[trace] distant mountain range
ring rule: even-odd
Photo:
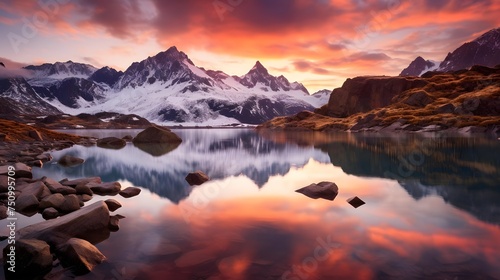
[[[323,91],[315,95],[310,95],[305,87],[297,82],[290,82],[283,76],[274,76],[258,61],[248,73],[242,76],[231,76],[221,71],[209,70],[196,66],[185,53],[172,47],[165,51],[139,62],[134,62],[123,73],[107,66],[100,69],[90,65],[70,61],[25,66],[29,76],[0,80],[3,84],[0,97],[9,106],[1,107],[0,114],[31,114],[47,115],[64,113],[76,115],[82,113],[115,112],[127,114],[136,114],[156,123],[167,124],[200,125],[214,125],[240,123],[249,124],[258,124],[277,116],[290,115],[306,110],[312,110],[327,103],[330,94]]]
[[[447,72],[465,69],[467,69],[475,65],[493,67],[500,64],[500,27],[489,31],[472,41],[466,43],[447,55],[445,59],[441,62],[426,60],[420,56],[419,56],[406,68],[400,73],[400,76],[420,76],[426,72],[431,71],[436,71]]]

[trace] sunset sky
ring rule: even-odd
[[[105,1],[96,0],[1,0],[0,5],[0,35],[3,42],[0,46],[0,59],[9,67],[20,66],[14,62],[30,64],[71,60],[91,64],[97,67],[108,66],[124,71],[132,62],[142,60],[174,45],[189,56],[196,65],[208,69],[221,70],[232,75],[244,75],[259,59],[272,75],[285,75],[289,80],[302,82],[311,92],[321,89],[332,89],[341,85],[346,78],[362,75],[397,75],[418,55],[431,60],[443,60],[447,53],[487,31],[500,26],[500,1],[494,0],[314,0],[112,0]]]

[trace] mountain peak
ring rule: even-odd
[[[500,48],[500,28],[494,28],[496,29],[492,29],[478,37],[472,42],[476,42],[481,45],[490,43],[491,42],[496,42],[495,47]]]
[[[266,68],[262,65],[260,61],[256,61],[255,65],[253,67],[250,71],[250,72],[255,71],[265,74],[268,74],[268,72]]]

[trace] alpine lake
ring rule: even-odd
[[[112,213],[126,216],[120,222],[120,229],[95,246],[108,258],[91,272],[75,279],[290,279],[500,279],[500,139],[483,136],[467,136],[421,133],[365,134],[361,133],[258,131],[254,129],[214,129],[173,129],[184,140],[179,146],[163,145],[136,147],[131,143],[119,150],[77,146],[51,153],[54,159],[40,168],[33,168],[34,178],[46,176],[57,180],[99,176],[105,182],[119,181],[123,188],[134,186],[143,189],[139,195],[131,198],[112,196],[124,206]],[[312,199],[295,190],[322,181],[335,182],[340,191],[334,200]],[[65,130],[65,132],[97,137],[135,135],[141,130]],[[187,174],[197,170],[205,172],[211,180],[199,186],[191,186],[184,180]],[[63,167],[57,163],[58,158],[67,154],[85,159],[84,163],[75,167]],[[18,214],[18,228],[42,221],[41,214],[27,218]],[[357,208],[346,201],[355,195],[367,203]],[[110,198],[96,195],[86,205]],[[6,220],[0,222],[2,228],[6,227]]]

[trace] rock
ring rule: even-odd
[[[87,186],[91,189],[93,193],[100,195],[115,195],[119,193],[121,189],[121,186],[119,182],[110,182],[108,183],[88,183]]]
[[[115,232],[119,230],[119,222],[120,218],[115,216],[111,216],[110,218],[109,225],[108,224],[109,229],[113,232]]]
[[[98,142],[96,143],[98,147],[112,149],[120,149],[126,146],[126,141],[122,139],[114,137],[105,137],[107,138],[103,138],[96,141]]]
[[[317,184],[312,184],[303,188],[297,190],[295,191],[303,194],[311,198],[316,199],[321,198],[333,201],[338,194],[338,187],[335,183],[331,182],[321,182]]]
[[[23,214],[27,216],[31,216],[35,214],[37,211],[39,207],[39,202],[37,198],[32,194],[28,194],[30,195],[21,195],[16,199],[16,203],[15,207],[16,211]]]
[[[51,245],[56,246],[65,242],[69,239],[74,237],[84,239],[90,242],[97,243],[109,237],[109,229],[107,228],[109,223],[109,210],[106,204],[101,200],[90,205],[56,219],[45,221],[24,227],[18,231],[17,238],[21,239],[26,238],[32,238],[46,241]]]
[[[121,138],[127,142],[131,142],[133,139],[133,137],[131,135],[127,135]]]
[[[450,103],[443,105],[436,109],[437,113],[450,113],[450,114],[454,112],[456,108],[455,107],[453,104]]]
[[[53,208],[60,209],[65,200],[65,197],[61,194],[59,193],[55,193],[44,198],[40,201],[39,208],[41,208],[41,209],[53,207]]]
[[[28,136],[32,138],[37,141],[43,141],[43,138],[39,131],[35,130],[31,130],[29,131],[28,132]]]
[[[89,183],[101,183],[101,178],[99,177],[90,177],[86,178],[83,178],[71,180],[62,180],[59,182],[63,185],[68,186],[75,187],[79,185],[85,185]]]
[[[432,103],[435,100],[429,96],[429,94],[422,90],[420,90],[414,93],[413,93],[407,98],[402,102],[404,103],[411,106],[420,107],[424,107],[428,104]]]
[[[2,175],[0,175],[0,193],[5,192],[9,191],[8,190],[8,176]]]
[[[93,198],[92,197],[91,195],[84,194],[80,194],[82,195],[78,195],[78,196],[80,200],[80,201],[85,202],[89,201]]]
[[[200,185],[208,181],[209,179],[209,178],[206,174],[201,171],[197,171],[190,173],[186,176],[185,180],[192,186],[193,185]]]
[[[52,193],[59,193],[65,195],[72,194],[76,194],[77,192],[74,188],[62,185],[62,184],[50,178],[44,177],[43,176],[42,180],[48,188]]]
[[[134,143],[134,146],[141,150],[142,151],[147,153],[155,157],[163,156],[164,155],[176,149],[180,144],[181,143]]]
[[[28,164],[26,165],[38,167],[40,168],[43,167],[43,162],[40,160],[35,160],[26,162]]]
[[[63,166],[67,167],[71,167],[79,165],[83,163],[84,161],[83,159],[76,157],[75,157],[68,155],[64,155],[59,159],[58,163]]]
[[[353,206],[355,208],[361,207],[360,206],[365,204],[365,202],[356,196],[354,197],[350,197],[352,198],[347,199],[347,202]]]
[[[20,198],[21,197],[27,195],[34,195],[38,200],[42,200],[45,197],[51,195],[50,191],[43,182],[39,181],[34,181],[36,182],[25,184],[19,184],[16,189],[21,192]]]
[[[93,195],[93,193],[89,186],[80,184],[81,185],[77,185],[74,190],[75,190],[77,194],[82,194]]]
[[[178,143],[182,142],[182,139],[168,129],[164,128],[161,128],[157,126],[152,126],[147,128],[138,134],[133,140],[133,144],[142,143]]]
[[[38,160],[41,160],[43,162],[50,161],[52,160],[52,156],[50,154],[46,153],[36,156],[37,161]]]
[[[87,241],[82,239],[76,238],[70,238],[67,242],[57,247],[56,254],[61,263],[63,267],[70,268],[76,275],[80,275],[85,274],[93,270],[95,266],[103,262],[106,258],[96,247]]]
[[[50,250],[50,246],[44,241],[33,239],[17,239],[15,244],[7,245],[3,250],[4,268],[6,279],[41,279],[40,277],[49,272],[52,268],[53,259]],[[11,257],[7,255],[11,252],[11,246],[15,248],[15,272],[13,273],[6,268],[10,267],[9,261]]]
[[[119,192],[119,194],[123,197],[128,198],[139,195],[141,191],[141,189],[140,188],[134,187],[127,187],[127,188]]]
[[[0,205],[0,220],[6,219],[8,217],[7,212],[8,208],[4,205]]]
[[[18,178],[32,178],[32,168],[23,163],[17,162],[12,165],[14,169],[15,170],[13,170],[15,174],[11,177]],[[6,177],[9,173],[9,166],[11,165],[7,165],[3,166],[0,166],[0,175],[5,175]]]
[[[116,200],[114,199],[108,199],[104,201],[107,204],[109,211],[113,212],[123,206]]]
[[[47,220],[52,219],[54,219],[58,217],[59,216],[59,212],[55,208],[51,207],[44,209],[42,213],[42,217]]]
[[[79,209],[80,209],[80,201],[76,194],[69,194],[71,195],[67,195],[63,198],[65,199],[63,203],[60,207],[59,210],[61,210],[61,212],[68,213],[75,211]]]

